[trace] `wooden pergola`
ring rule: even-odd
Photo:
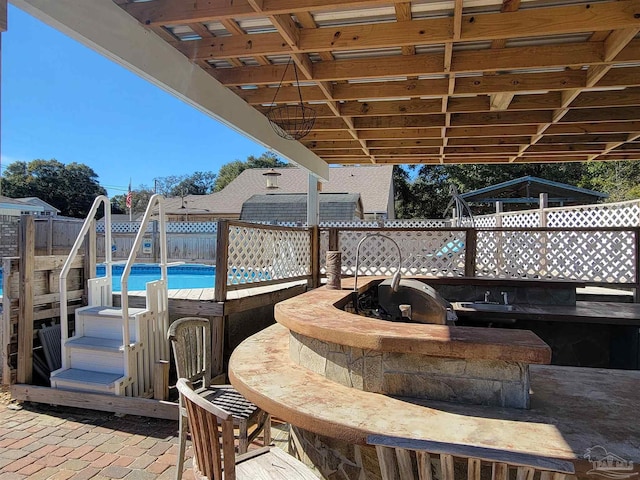
[[[317,111],[318,117],[311,133],[300,141],[329,164],[384,163],[405,164],[560,162],[640,159],[640,38],[640,2],[636,0],[609,1],[555,0],[526,1],[516,0],[381,1],[377,0],[216,0],[205,2],[162,0],[135,2],[116,0],[121,8],[262,114],[270,108],[289,59],[298,67],[303,101]],[[274,103],[295,103],[298,97],[293,68],[289,68]]]
[[[412,0],[216,0],[202,1],[164,0],[9,0],[17,6],[84,43],[306,169],[319,180],[328,178],[328,164],[392,163],[415,164],[558,162],[640,160],[640,0]],[[282,139],[273,132],[264,114],[275,104],[292,104],[298,100],[298,85],[305,104],[316,110],[318,117],[311,132],[299,142]],[[292,60],[300,75],[296,83],[293,69],[286,66]]]

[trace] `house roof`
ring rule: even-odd
[[[307,194],[259,194],[252,196],[243,204],[240,219],[248,221],[289,222],[305,223],[307,219]],[[360,194],[338,193],[320,193],[319,198],[319,216],[321,222],[340,221],[352,221],[358,218],[357,211],[361,205]]]
[[[462,194],[461,197],[468,202],[492,202],[501,201],[507,203],[533,203],[538,202],[540,193],[547,193],[549,203],[592,203],[601,199],[607,198],[607,194],[533,176],[526,176]]]
[[[308,172],[304,169],[292,167],[275,169],[279,174],[277,189],[267,189],[264,173],[272,169],[246,169],[221,191],[208,195],[189,195],[184,198],[189,211],[196,210],[207,210],[213,214],[241,214],[242,204],[253,195],[273,193],[293,193],[306,194],[308,187]],[[330,168],[328,181],[322,184],[322,193],[347,193],[360,194],[364,213],[386,213],[393,194],[392,165],[381,165],[379,166],[353,166],[338,168]],[[176,197],[165,200],[165,211],[169,214],[177,214],[181,212],[182,198]]]
[[[44,211],[49,211],[59,213],[61,211],[52,205],[37,197],[26,197],[22,198],[15,199],[30,205],[40,206],[44,208]]]
[[[44,211],[43,206],[39,205],[29,204],[22,201],[22,199],[10,198],[11,197],[0,196],[0,208],[13,210],[28,211],[40,212]]]

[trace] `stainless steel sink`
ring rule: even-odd
[[[461,308],[471,309],[480,311],[503,312],[513,311],[515,305],[507,304],[508,305],[503,304],[480,302],[458,302],[454,304]]]

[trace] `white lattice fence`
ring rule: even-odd
[[[465,263],[465,230],[386,230],[382,229],[375,232],[389,237],[396,241],[400,247],[402,258],[401,271],[405,274],[419,275],[428,274],[448,276],[463,275]],[[397,270],[399,263],[397,251],[393,243],[382,237],[373,236],[361,244],[359,260],[359,275],[391,275]],[[365,236],[372,233],[366,230],[345,230],[339,230],[339,248],[342,254],[342,275],[355,275],[356,251],[358,242]],[[321,252],[321,262],[326,250]],[[325,244],[328,246],[328,235]]]
[[[311,232],[305,228],[297,228],[271,227],[255,225],[241,225],[230,223],[229,230],[227,267],[228,271],[227,285],[236,287],[243,284],[260,283],[302,278],[311,276]]]
[[[640,225],[640,201],[636,200],[631,202],[593,205],[587,205],[568,208],[559,208],[547,209],[547,227],[573,228],[578,227],[615,227],[636,226]]]
[[[532,230],[528,231],[477,231],[476,276],[500,278],[518,277],[523,278],[559,279],[601,283],[615,283],[628,284],[636,282],[636,246],[635,232],[631,230]]]

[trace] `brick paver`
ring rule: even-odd
[[[175,476],[177,422],[133,416],[117,416],[109,413],[25,403],[21,408],[0,407],[0,480],[26,479],[35,480],[66,480],[113,479],[142,480],[157,479],[169,470]],[[186,471],[185,480],[192,478]]]
[[[120,416],[109,413],[26,403],[19,407],[0,405],[0,480],[90,480],[110,479],[141,480],[174,480],[176,471],[178,422],[133,416]],[[193,480],[191,469],[191,448],[187,448],[183,480]]]

